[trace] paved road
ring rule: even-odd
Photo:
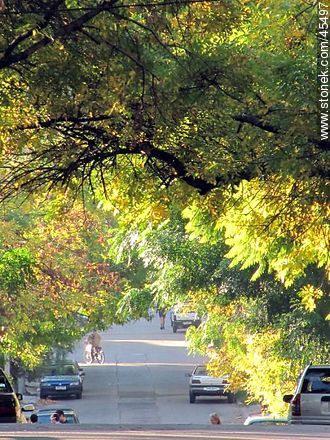
[[[143,320],[123,326],[115,326],[108,331],[102,334],[102,344],[106,357],[106,364],[100,365],[85,366],[86,375],[85,379],[83,399],[79,400],[70,399],[52,402],[52,406],[74,408],[79,415],[81,423],[134,424],[208,424],[210,412],[218,412],[221,416],[223,423],[241,423],[252,409],[248,411],[238,405],[227,403],[226,399],[197,399],[195,404],[189,404],[188,399],[188,378],[184,375],[190,372],[194,364],[203,362],[202,358],[188,356],[183,332],[173,333],[168,321],[164,331],[160,331],[158,319],[154,319],[151,323]],[[79,363],[83,357],[84,344],[80,342],[72,355]]]
[[[79,414],[82,424],[76,425],[37,426],[33,425],[0,425],[0,440],[16,440],[20,439],[39,440],[190,440],[210,440],[214,439],[231,440],[322,440],[330,438],[330,427],[320,426],[288,426],[246,427],[241,424],[249,413],[254,412],[257,408],[248,408],[218,400],[197,400],[195,404],[188,404],[188,379],[184,374],[189,372],[194,364],[203,362],[202,358],[195,358],[188,356],[183,333],[173,334],[169,325],[165,331],[160,331],[157,319],[151,322],[141,321],[123,326],[116,326],[103,334],[103,345],[107,361],[105,365],[85,366],[86,372],[83,400],[66,399],[48,403],[56,407],[73,407]],[[220,426],[211,426],[208,421],[209,412],[219,412],[224,424]],[[72,355],[77,361],[82,362],[84,344],[80,342]]]

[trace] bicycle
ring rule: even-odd
[[[85,350],[85,361],[87,364],[91,364],[94,362],[98,362],[96,363],[103,364],[105,361],[105,355],[101,347],[92,347],[91,350]]]
[[[94,349],[92,351],[92,357],[94,362],[96,360],[99,364],[103,364],[105,361],[105,355],[101,347],[94,347]]]

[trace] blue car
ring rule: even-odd
[[[80,400],[82,396],[84,371],[83,371],[76,362],[65,362],[48,367],[41,378],[40,387],[40,398],[45,400],[48,396],[57,397],[66,397],[73,396]]]
[[[54,414],[58,408],[48,408],[46,409],[41,409],[35,412],[35,413],[38,417],[37,423],[40,424],[50,424],[51,422],[51,418],[52,414]],[[67,408],[68,409],[63,409],[63,411],[67,421],[66,423],[69,424],[79,424],[79,420],[77,415],[75,411],[73,409]]]

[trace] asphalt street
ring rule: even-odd
[[[102,346],[105,352],[106,361],[104,365],[83,365],[84,342],[80,342],[73,353],[73,358],[84,366],[86,374],[82,400],[69,399],[51,402],[52,406],[74,408],[78,414],[81,423],[130,424],[187,424],[208,425],[210,412],[218,412],[224,424],[242,423],[249,412],[254,412],[255,408],[247,409],[235,404],[228,404],[226,399],[199,398],[194,405],[188,402],[188,377],[184,376],[190,372],[195,364],[203,363],[204,359],[200,357],[193,357],[188,355],[183,331],[174,334],[169,324],[168,316],[165,330],[160,330],[157,317],[150,322],[143,320],[123,326],[115,326],[102,334]]]
[[[204,358],[189,356],[183,332],[173,333],[167,318],[166,328],[161,332],[157,318],[149,322],[143,320],[123,326],[114,326],[102,334],[102,344],[106,357],[106,363],[102,365],[83,365],[84,341],[77,344],[71,357],[85,367],[86,373],[82,400],[71,399],[47,401],[46,407],[73,408],[80,418],[81,425],[0,425],[0,440],[36,439],[43,440],[175,440],[206,440],[210,439],[235,440],[305,440],[309,439],[322,440],[330,438],[330,426],[243,426],[244,419],[257,411],[257,407],[237,404],[228,404],[226,399],[198,398],[194,404],[190,404],[188,398],[188,374],[195,364],[204,363]],[[218,412],[224,424],[218,426],[209,425],[209,416],[210,412]]]

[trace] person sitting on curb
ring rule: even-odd
[[[210,415],[210,422],[211,424],[215,424],[219,425],[222,424],[219,416],[217,413],[213,413],[211,414]]]

